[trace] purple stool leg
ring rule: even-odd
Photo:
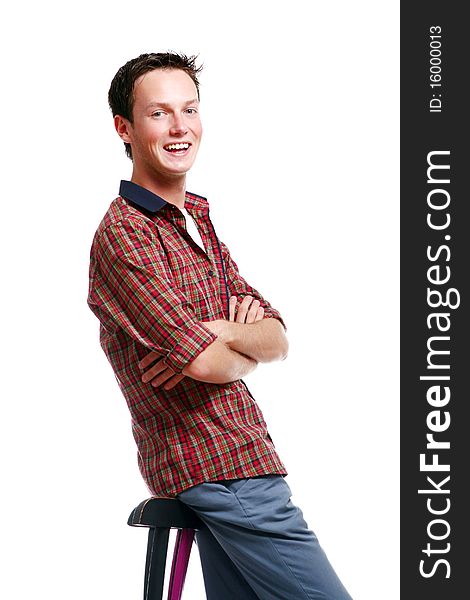
[[[192,546],[195,533],[195,529],[178,529],[174,550],[170,577],[169,581],[168,600],[181,600],[182,593],[188,565]]]

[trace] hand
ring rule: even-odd
[[[259,300],[255,299],[250,295],[246,295],[241,302],[236,315],[236,322],[243,323],[252,323],[263,319],[264,313],[264,308],[260,306]],[[229,302],[229,321],[235,322],[235,315],[237,300],[237,296],[231,295]]]
[[[157,387],[164,383],[164,389],[168,390],[172,388],[186,376],[182,374],[177,374],[163,362],[163,358],[160,358],[154,365],[147,369],[160,355],[157,352],[151,351],[137,364],[143,372],[146,369],[142,376],[142,381],[145,383],[151,382],[152,386]]]
[[[219,341],[229,345],[233,335],[233,327],[232,323],[236,322],[242,324],[249,324],[263,319],[264,313],[264,309],[260,306],[260,302],[249,295],[245,296],[236,312],[237,296],[232,295],[229,300],[229,320],[225,319],[219,319],[208,321],[201,321],[205,326],[218,336]]]

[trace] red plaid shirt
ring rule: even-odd
[[[242,379],[224,384],[205,383],[186,377],[170,390],[142,382],[138,362],[151,350],[164,354],[166,364],[178,373],[218,337],[199,321],[227,319],[229,295],[237,295],[240,301],[246,293],[259,300],[266,318],[278,318],[286,329],[281,316],[262,296],[241,277],[227,247],[217,237],[209,215],[207,199],[187,192],[184,207],[195,219],[206,250],[202,250],[186,231],[184,215],[177,207],[142,187],[122,180],[119,196],[111,204],[96,232],[91,248],[88,305],[100,321],[100,343],[113,369],[131,414],[133,434],[138,448],[138,465],[152,495],[174,497],[180,492],[201,482],[269,474],[287,474],[270,437],[261,411]]]

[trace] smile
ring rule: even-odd
[[[164,150],[165,150],[174,154],[183,154],[190,148],[191,144],[187,142],[182,142],[180,143],[175,143],[167,144],[163,146]]]

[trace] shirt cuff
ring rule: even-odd
[[[164,363],[176,373],[181,373],[184,367],[193,360],[211,343],[216,340],[218,336],[200,323],[196,322],[191,325],[164,359]]]

